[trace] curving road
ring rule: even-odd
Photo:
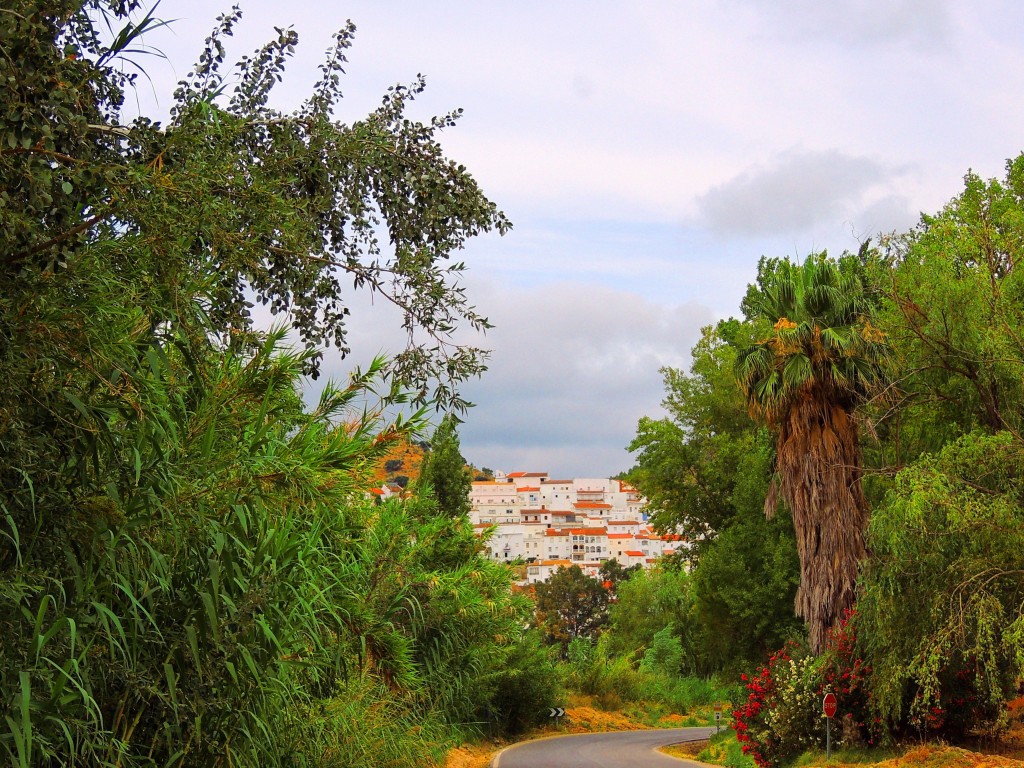
[[[491,762],[492,768],[683,768],[703,764],[670,757],[656,751],[658,747],[681,742],[707,739],[716,729],[707,727],[583,734],[548,738],[517,744],[502,751]]]

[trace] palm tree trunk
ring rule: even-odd
[[[828,632],[854,604],[858,566],[866,553],[864,534],[869,512],[861,486],[861,461],[856,424],[849,410],[812,389],[800,395],[780,427],[777,439],[777,457],[781,491],[793,514],[801,572],[800,583],[796,598],[796,613],[807,621],[811,651],[817,655],[824,650]]]

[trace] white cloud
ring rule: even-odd
[[[773,31],[789,38],[829,40],[842,44],[872,46],[887,44],[906,44],[917,47],[934,48],[946,42],[951,31],[951,20],[947,0],[888,0],[882,3],[875,0],[831,0],[825,3],[818,0],[739,0],[743,3],[755,7],[773,22]]]
[[[808,232],[820,225],[841,221],[860,205],[865,193],[890,181],[898,172],[871,158],[853,156],[837,150],[807,152],[788,152],[779,156],[768,166],[759,166],[713,188],[698,199],[697,207],[706,225],[716,232],[749,235]]]
[[[565,475],[599,476],[627,469],[632,462],[626,450],[640,416],[659,414],[662,395],[661,366],[685,367],[701,327],[715,320],[712,311],[692,301],[666,308],[637,294],[583,281],[552,284],[534,288],[505,285],[475,278],[467,293],[496,326],[484,336],[464,334],[462,340],[492,350],[488,372],[463,386],[464,395],[475,403],[460,430],[464,456],[474,463],[508,471],[530,467]],[[372,304],[367,295],[352,296],[349,329],[353,354],[343,361],[329,351],[323,367],[324,378],[344,379],[354,366],[363,366],[376,354],[398,351],[404,341],[396,311],[386,304]]]
[[[497,326],[487,337],[493,352],[490,369],[481,380],[468,384],[466,394],[478,404],[469,414],[461,432],[466,458],[499,469],[537,469],[562,475],[599,476],[627,469],[632,461],[624,449],[633,437],[639,417],[658,412],[662,394],[660,366],[685,366],[702,326],[714,320],[711,311],[693,301],[672,307],[659,306],[636,294],[582,282],[551,284],[535,290],[491,288],[481,300]]]

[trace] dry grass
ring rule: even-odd
[[[661,748],[659,751],[671,756],[686,759],[693,759],[703,750],[708,747],[710,742],[707,739],[702,741],[686,742]]]
[[[898,757],[876,763],[870,764],[871,768],[1024,768],[1024,761],[1018,760],[1002,755],[996,755],[970,751],[962,748],[941,745],[925,744],[913,748]],[[855,764],[833,761],[827,764],[828,768],[868,768],[868,764],[861,763]],[[823,759],[803,764],[802,768],[813,768],[827,765]]]
[[[382,457],[375,467],[373,473],[373,481],[378,484],[387,482],[391,476],[403,475],[408,477],[411,484],[418,479],[424,456],[423,449],[407,440],[401,440],[390,446],[388,452]],[[401,460],[403,464],[402,468],[390,474],[385,470],[385,463],[390,460]]]
[[[443,768],[486,768],[497,748],[492,746],[474,745],[464,745],[451,750],[448,754]]]

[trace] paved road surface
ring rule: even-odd
[[[656,751],[658,747],[680,742],[707,739],[715,728],[702,727],[575,735],[543,739],[515,745],[501,752],[491,763],[492,768],[683,768],[700,764],[669,757]]]

